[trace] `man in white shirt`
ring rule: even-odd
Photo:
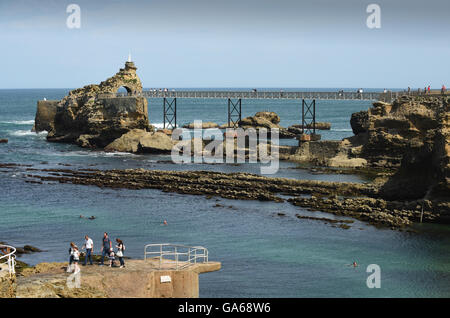
[[[91,238],[89,238],[86,234],[85,239],[85,243],[82,248],[86,248],[86,253],[84,263],[85,266],[87,263],[87,262],[88,257],[90,261],[90,265],[93,265],[92,257],[92,253],[94,245],[94,244]]]

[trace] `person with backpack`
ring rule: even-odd
[[[118,238],[116,239],[117,245],[116,244],[117,251],[116,255],[118,256],[120,264],[120,268],[124,268],[125,267],[124,258],[123,260],[124,255],[125,245],[124,245],[122,240]]]
[[[72,253],[71,253],[73,261],[74,267],[73,273],[77,273],[81,270],[80,269],[78,265],[80,254],[78,247],[77,248],[76,244],[72,250]]]

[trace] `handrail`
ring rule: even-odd
[[[164,263],[164,269],[175,269],[177,270],[185,268],[198,263],[208,263],[208,250],[201,246],[189,246],[177,244],[165,243],[160,243],[158,244],[147,244],[144,248],[144,261],[151,257],[154,258],[159,258],[159,269],[162,269]],[[162,262],[165,260],[168,262]]]
[[[0,244],[0,251],[4,253],[5,254],[0,256],[0,265],[5,264],[5,262],[8,266],[8,269],[10,277],[14,274],[15,274],[15,267],[16,263],[15,259],[16,257],[15,252],[16,254],[16,248],[12,246]],[[7,260],[6,261],[6,262],[3,261]]]
[[[121,97],[140,96],[148,98],[217,98],[224,99],[228,98],[251,99],[319,99],[342,100],[379,100],[385,97],[386,93],[378,92],[365,92],[331,91],[330,92],[322,91],[315,92],[309,91],[230,91],[208,90],[169,90],[165,91],[153,90],[145,90],[134,94],[122,93],[116,93],[115,97]]]

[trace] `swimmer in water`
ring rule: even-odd
[[[167,221],[165,219],[163,222],[163,225],[168,225]]]
[[[359,266],[355,260],[352,264],[347,264],[347,266],[353,266],[355,268]]]

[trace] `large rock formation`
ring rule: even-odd
[[[170,153],[173,146],[172,138],[161,132],[148,132],[144,130],[138,129],[134,129],[118,138],[111,143],[105,147],[105,151],[133,152],[134,153],[138,152],[143,153]]]
[[[351,124],[356,136],[349,138],[355,156],[365,158],[371,166],[381,167],[398,168],[394,176],[390,178],[382,190],[384,197],[389,198],[397,198],[412,199],[432,197],[450,197],[450,168],[449,164],[450,152],[449,107],[450,101],[447,97],[438,98],[410,97],[404,96],[390,104],[379,102],[375,103],[368,111],[353,114]]]
[[[47,141],[75,143],[83,147],[98,148],[103,148],[124,134],[134,129],[151,130],[148,119],[147,99],[143,97],[130,96],[118,98],[114,95],[120,87],[124,87],[130,95],[142,92],[142,85],[133,62],[126,62],[125,67],[112,77],[102,82],[98,85],[90,85],[70,91],[68,95],[58,102],[52,101],[39,101],[36,115],[35,128],[37,132],[44,130],[48,131]]]
[[[445,207],[441,210],[450,210],[449,198],[450,194],[450,145],[449,112],[450,98],[429,96],[423,97],[412,97],[404,96],[391,103],[377,102],[367,111],[363,111],[353,114],[350,121],[355,136],[339,141],[319,141],[302,143],[299,147],[280,147],[280,158],[304,162],[310,162],[316,165],[338,167],[368,167],[394,170],[394,175],[387,179],[380,191],[382,198],[406,200],[431,199],[438,204],[449,205]]]

